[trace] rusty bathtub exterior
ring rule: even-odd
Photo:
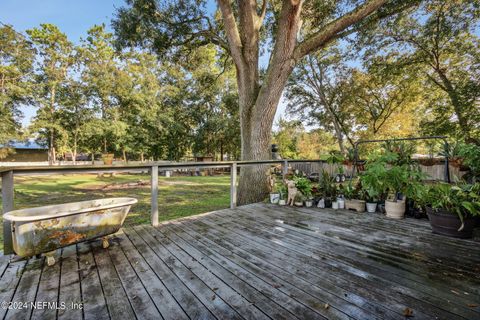
[[[132,205],[138,201],[134,198],[107,198],[103,199],[24,209],[7,212],[3,217],[11,222],[13,248],[16,254],[22,257],[28,257],[42,253],[50,252],[62,247],[114,233],[120,229]]]

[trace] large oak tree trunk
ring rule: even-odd
[[[270,158],[271,130],[277,106],[288,78],[292,71],[297,61],[310,53],[323,47],[333,40],[337,38],[339,33],[358,21],[366,17],[383,5],[386,0],[370,0],[339,18],[325,25],[322,31],[317,32],[300,43],[297,43],[297,37],[301,22],[300,15],[302,8],[303,0],[282,0],[282,7],[277,20],[278,28],[276,32],[275,41],[266,73],[261,84],[259,74],[259,32],[264,19],[268,1],[263,1],[259,13],[256,0],[248,0],[238,1],[238,20],[229,0],[217,0],[222,16],[229,47],[229,52],[234,62],[236,67],[239,96],[241,135],[241,160],[265,160]],[[239,205],[261,201],[268,195],[268,183],[266,177],[268,166],[257,166],[241,167],[237,198]]]

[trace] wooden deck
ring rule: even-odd
[[[111,238],[111,248],[102,250],[100,240],[64,248],[58,261],[53,267],[47,267],[43,257],[9,263],[7,257],[0,258],[0,301],[25,302],[56,302],[58,308],[24,306],[21,310],[0,310],[0,318],[15,319],[207,319],[404,319],[406,314],[412,314],[414,319],[480,319],[480,243],[433,235],[427,222],[410,219],[395,221],[377,215],[255,204],[232,210],[228,209],[165,224],[158,227],[142,226],[127,228]],[[72,303],[83,303],[83,308],[70,309]]]

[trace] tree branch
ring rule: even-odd
[[[326,25],[323,29],[299,44],[295,50],[294,57],[297,61],[311,52],[323,47],[331,41],[337,38],[339,33],[373,13],[386,3],[387,0],[371,0],[358,7],[354,10],[335,20]]]
[[[221,11],[229,44],[231,54],[234,62],[239,70],[243,70],[245,63],[242,54],[242,42],[240,36],[239,31],[232,9],[231,5],[229,0],[217,0],[219,6]]]
[[[258,15],[257,24],[257,30],[259,30],[260,29],[266,14],[266,12],[268,0],[263,0],[262,5],[261,12],[259,16]]]

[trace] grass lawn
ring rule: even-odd
[[[94,199],[108,197],[134,197],[138,199],[138,203],[132,207],[126,219],[125,225],[150,223],[150,186],[146,185],[120,189],[120,184],[141,181],[149,182],[150,176],[138,174],[118,174],[113,177],[98,177],[94,174],[78,174],[76,175],[43,175],[31,177],[21,176],[15,178],[15,209],[33,207]],[[202,177],[178,176],[167,178],[159,176],[159,215],[161,221],[183,217],[229,207],[229,190],[230,178],[227,174],[222,176],[210,176]],[[3,221],[0,225],[0,250],[3,250]]]

